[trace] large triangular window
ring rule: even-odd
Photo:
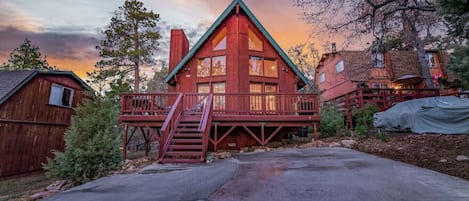
[[[215,51],[220,50],[224,50],[226,49],[227,35],[227,30],[225,26],[217,35],[216,35],[212,42],[212,49]]]
[[[248,32],[249,50],[262,51],[263,51],[263,43],[261,39],[255,34],[253,30],[249,29]]]

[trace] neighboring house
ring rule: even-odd
[[[421,67],[418,61],[417,53],[414,51],[391,50],[383,53],[372,53],[369,51],[341,51],[323,54],[316,71],[316,83],[320,92],[321,100],[326,101],[333,99],[355,90],[360,87],[377,88],[411,89],[421,89],[426,88],[423,77],[421,75]],[[452,79],[452,76],[447,74],[443,65],[445,56],[444,52],[436,51],[426,51],[426,58],[429,63],[430,71],[433,79],[440,77]]]
[[[120,119],[124,125],[142,127],[153,132],[153,137],[161,127],[160,144],[165,146],[161,151],[162,162],[183,162],[191,160],[176,160],[186,158],[190,155],[197,156],[200,161],[205,160],[205,149],[239,149],[243,147],[257,145],[263,146],[272,140],[285,138],[287,134],[298,135],[299,127],[311,125],[319,120],[317,101],[317,96],[312,94],[295,94],[298,90],[306,84],[307,80],[248,8],[242,0],[234,0],[195,45],[189,51],[189,42],[183,30],[171,30],[169,74],[166,78],[169,92],[183,94],[180,107],[174,97],[162,100],[159,95],[126,94],[123,98],[123,112]],[[157,121],[173,122],[174,130],[167,135],[164,134],[165,128],[158,125]],[[182,108],[176,115],[179,119],[171,120],[172,111],[158,111],[167,108]],[[182,133],[190,133],[193,138],[186,139]],[[142,106],[157,101],[159,107],[149,104],[141,110]],[[140,111],[149,116],[135,116]],[[161,113],[169,115],[157,120]],[[186,127],[191,124],[196,125],[196,129]],[[205,131],[204,125],[208,125]]]
[[[92,89],[72,72],[68,71],[7,70],[0,70],[0,177],[3,177],[25,173],[42,169],[42,163],[46,163],[46,157],[53,157],[53,150],[64,150],[64,133],[70,122],[74,107],[85,97],[85,92]]]

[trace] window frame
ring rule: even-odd
[[[264,42],[253,29],[249,27],[248,30],[248,50],[251,51],[263,52],[264,50]],[[260,41],[260,47],[258,48],[253,47],[254,45],[256,41],[250,42],[252,41],[251,39],[251,35],[252,36],[256,37],[253,39],[258,40],[259,43]],[[251,46],[251,42],[253,44],[253,46]]]
[[[280,74],[279,69],[279,62],[277,58],[271,57],[267,57],[251,55],[248,58],[248,75],[251,76],[259,77],[274,78],[279,78]],[[272,71],[266,71],[267,65],[266,66],[266,61],[272,62],[276,64],[275,67],[276,67],[275,72],[275,76],[267,75],[266,76],[266,72],[274,72]],[[259,58],[254,60],[257,62],[261,61],[261,66],[259,71],[260,73],[253,74],[252,72],[258,72],[250,70],[252,69],[251,61],[255,61],[250,58]]]
[[[319,75],[319,80],[318,78],[319,82],[320,83],[324,83],[326,81],[326,77],[324,72],[321,72]]]
[[[425,54],[425,58],[428,64],[429,68],[436,68],[437,66],[436,60],[436,56],[434,52],[428,52]]]
[[[336,73],[340,73],[344,71],[344,62],[345,61],[341,60],[335,65]],[[339,66],[341,66],[340,71],[338,69]]]
[[[226,55],[215,55],[217,56],[213,56],[201,57],[197,58],[196,77],[199,78],[204,78],[218,76],[226,76],[226,67],[227,69]],[[219,57],[224,57],[224,70],[222,70],[223,74],[218,74],[214,75],[213,69],[214,61],[215,58],[221,58]],[[209,63],[208,75],[205,75],[199,74],[201,68],[199,68],[199,62],[204,61],[207,59],[209,60],[208,64]]]
[[[385,62],[384,53],[382,52],[373,52],[371,56],[372,64],[374,68],[384,68],[385,66]]]
[[[74,89],[56,83],[52,83],[50,90],[49,97],[48,105],[57,106],[59,107],[72,108],[73,104],[74,93]],[[66,96],[65,90],[66,91],[67,90],[69,91],[68,100],[68,105],[64,104]],[[53,90],[55,89],[53,88],[61,90],[60,91]],[[55,94],[57,94],[54,96],[52,95]],[[60,93],[60,95],[58,94],[56,93]],[[59,97],[57,96],[56,95],[59,95]]]
[[[225,27],[221,29],[222,30],[218,32],[212,40],[212,51],[219,51],[226,50],[227,46],[227,28]],[[215,40],[220,38],[221,37],[221,41],[220,39],[217,44],[215,44]],[[221,43],[222,45],[224,40],[224,46],[219,48],[218,47]],[[224,34],[224,36],[223,37],[219,36],[222,34]]]

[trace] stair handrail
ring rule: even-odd
[[[209,94],[204,110],[201,116],[201,119],[198,130],[202,134],[203,148],[201,157],[200,161],[202,162],[205,161],[205,157],[207,152],[208,145],[208,141],[210,133],[212,117],[212,112],[213,106],[212,108],[213,100],[213,94]]]
[[[164,122],[161,128],[162,138],[162,140],[161,140],[164,144],[162,147],[160,143],[159,160],[163,159],[164,156],[172,138],[175,132],[175,129],[181,117],[183,105],[182,107],[182,101],[183,95],[184,94],[180,93],[177,98]]]

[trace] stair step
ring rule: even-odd
[[[198,151],[170,151],[166,152],[165,156],[200,156],[198,157],[202,156],[202,152]]]
[[[172,150],[176,149],[180,150],[178,149],[185,150],[201,150],[203,149],[203,145],[169,145],[169,149]]]
[[[191,123],[195,122],[199,123],[201,119],[201,115],[183,115],[180,121],[180,123]]]
[[[194,138],[196,139],[192,138],[192,139],[183,138],[181,139],[172,139],[171,142],[174,143],[202,143],[202,138]]]
[[[187,122],[189,123],[179,123],[178,128],[187,127],[194,127],[198,128],[199,127],[199,123],[197,121],[196,123],[192,122]]]
[[[200,159],[193,159],[177,158],[165,158],[160,161],[163,163],[199,163],[204,161]]]
[[[175,133],[173,137],[178,138],[202,138],[202,134],[198,133]]]
[[[178,133],[197,133],[199,132],[198,129],[199,128],[177,128],[176,131]]]

